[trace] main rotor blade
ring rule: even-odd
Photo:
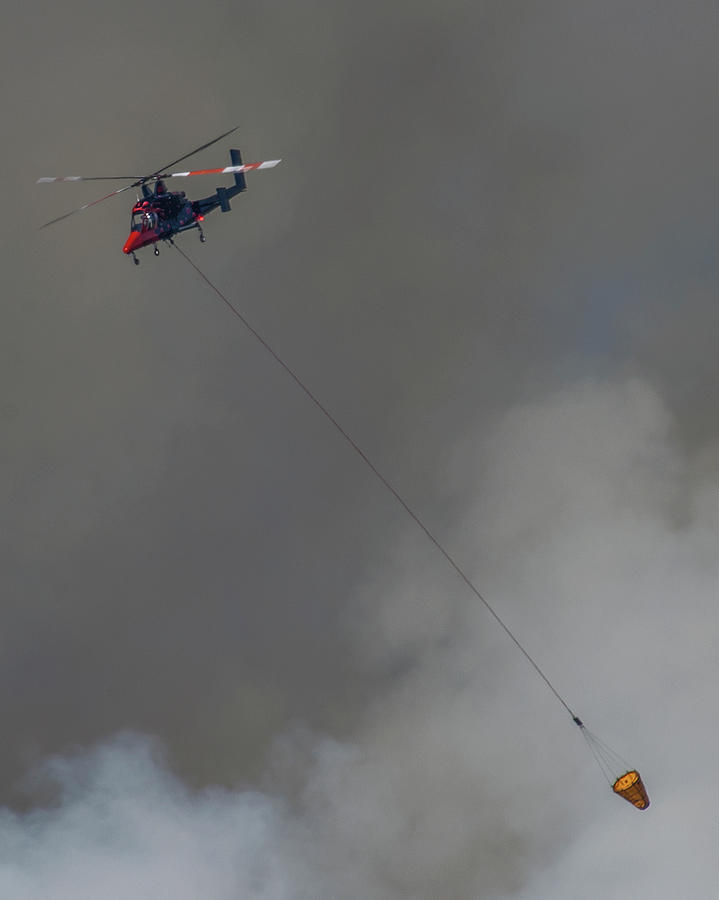
[[[246,172],[254,170],[260,170],[276,167],[281,161],[281,159],[273,160],[220,168],[214,168],[164,174],[155,176],[158,180],[176,177],[187,177],[199,175],[218,174],[229,174]]]
[[[83,211],[90,207],[98,204],[118,194],[135,187],[135,184],[131,184],[113,191],[110,193],[98,199],[85,204],[48,222],[45,223],[38,228],[40,230],[78,213]]]
[[[36,183],[70,182],[112,180],[127,180],[135,182],[132,186],[138,186],[146,182],[154,179],[164,170],[184,160],[217,142],[237,130],[238,126],[235,127],[224,133],[218,137],[206,143],[187,154],[167,164],[161,168],[148,175],[118,176],[77,176],[43,177],[37,179]]]
[[[134,176],[95,176],[91,177],[83,176],[44,177],[37,179],[36,184],[42,183],[65,182],[93,181],[110,180],[132,180],[137,181],[145,176],[132,175]]]
[[[192,151],[155,170],[151,175],[147,176],[146,180],[149,180],[158,175],[165,170],[186,159],[206,148],[221,140],[225,137],[237,130],[240,126],[236,126],[212,140],[206,143]]]

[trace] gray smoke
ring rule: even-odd
[[[127,737],[45,767],[62,789],[54,807],[3,820],[3,894],[27,898],[104,895],[277,898],[385,898],[575,896],[586,881],[602,896],[619,898],[638,891],[671,898],[681,888],[705,894],[718,869],[711,848],[711,783],[716,777],[714,720],[701,712],[711,708],[717,668],[714,602],[717,565],[714,544],[716,482],[697,495],[688,487],[684,457],[670,437],[672,421],[653,389],[637,380],[623,383],[583,383],[506,413],[490,435],[470,438],[448,468],[449,484],[457,478],[475,498],[457,539],[483,548],[476,564],[501,602],[503,615],[530,647],[587,722],[642,770],[655,804],[643,815],[612,796],[569,718],[475,600],[452,584],[440,585],[420,536],[407,527],[383,576],[359,590],[365,625],[355,650],[393,667],[410,657],[414,663],[369,704],[349,743],[296,729],[277,739],[263,778],[263,790],[189,789],[168,771],[146,740]]]

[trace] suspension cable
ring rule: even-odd
[[[582,725],[581,731],[594,758],[608,783],[613,784],[620,771],[627,771],[631,768],[624,758],[595,734]]]
[[[172,243],[180,254],[232,313],[285,371],[357,454],[382,484],[392,495],[450,565],[474,596],[480,601],[509,638],[524,656],[555,697],[569,714],[576,725],[586,734],[585,727],[541,668],[451,555],[393,485],[382,473],[338,421],[310,389],[239,310],[182,249],[178,244]]]

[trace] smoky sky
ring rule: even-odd
[[[717,238],[716,9],[709,3],[474,2],[263,3],[248,9],[228,3],[99,6],[74,0],[64,5],[11,3],[3,36],[4,196],[0,419],[2,487],[1,794],[4,891],[21,898],[96,896],[98,880],[115,896],[311,898],[675,897],[687,889],[667,850],[676,840],[691,863],[694,895],[706,895],[716,878],[709,807],[715,797],[717,440]],[[207,244],[184,234],[181,245],[261,332],[444,542],[589,725],[645,773],[654,805],[643,815],[612,797],[564,710],[346,442],[170,247],[134,266],[122,255],[132,191],[41,232],[36,226],[103,193],[86,184],[33,185],[43,175],[144,174],[237,124],[237,133],[194,158],[198,166],[223,166],[233,145],[250,161],[283,157],[276,170],[248,175],[248,192],[206,220]],[[190,196],[206,196],[216,182],[182,184]]]

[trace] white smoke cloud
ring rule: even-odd
[[[0,896],[22,900],[44,898],[87,900],[101,896],[108,899],[172,897],[181,900],[202,896],[276,898],[287,897],[275,868],[272,837],[276,832],[277,808],[268,798],[252,793],[235,794],[217,789],[193,795],[167,771],[152,740],[140,736],[122,735],[89,751],[63,759],[52,759],[40,772],[60,789],[57,805],[21,816],[5,811],[0,822]]]
[[[464,525],[450,541],[498,611],[586,722],[642,771],[654,803],[642,814],[612,795],[570,720],[481,606],[452,579],[436,574],[442,565],[409,530],[397,547],[392,566],[356,592],[366,624],[358,633],[357,653],[398,665],[403,674],[389,678],[353,736],[345,743],[300,732],[278,738],[263,792],[216,790],[192,792],[169,772],[151,739],[126,735],[74,756],[50,761],[42,772],[60,788],[57,804],[22,815],[5,810],[0,819],[0,896],[21,900],[151,900],[230,900],[417,900],[494,898],[663,897],[711,896],[719,870],[712,845],[717,780],[715,694],[717,679],[716,532],[718,485],[689,478],[689,464],[672,439],[672,421],[657,394],[643,382],[579,384],[507,414],[490,434],[470,438],[448,466],[450,490],[461,483],[471,499]]]

